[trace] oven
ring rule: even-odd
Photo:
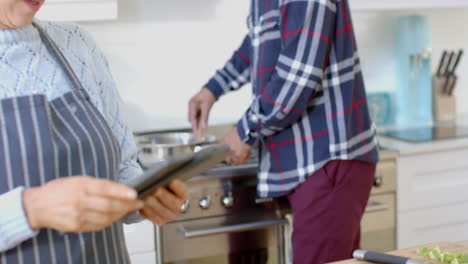
[[[285,241],[284,234],[289,222],[284,216],[284,212],[287,208],[286,200],[276,199],[258,199],[256,193],[257,178],[256,167],[252,165],[233,166],[222,164],[205,175],[194,178],[189,181],[189,199],[184,208],[184,212],[174,221],[160,228],[156,228],[157,264],[202,264],[206,263],[229,264],[269,264],[284,263]]]

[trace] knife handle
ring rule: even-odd
[[[450,78],[448,85],[447,95],[450,96],[452,96],[457,82],[457,76],[453,75],[452,75],[448,78]]]
[[[401,257],[382,253],[372,251],[360,250],[355,250],[353,253],[353,257],[357,259],[362,260],[379,263],[390,264],[427,264],[431,262],[429,262]]]
[[[353,254],[353,257],[363,260],[374,262],[389,264],[406,264],[408,260],[407,258],[400,257],[372,251],[359,250],[355,250]]]
[[[436,74],[436,76],[440,76],[442,75],[442,71],[445,64],[446,59],[448,52],[444,50],[440,60],[438,68]]]

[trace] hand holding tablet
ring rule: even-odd
[[[163,161],[147,169],[139,176],[132,179],[125,183],[127,185],[136,189],[140,198],[141,198],[150,193],[157,188],[166,186],[171,181],[175,179],[179,179],[184,181],[201,174],[225,159],[231,153],[229,146],[225,145],[212,145],[204,148],[197,152],[179,156]]]

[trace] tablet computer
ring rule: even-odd
[[[131,187],[137,190],[140,199],[150,193],[157,188],[166,186],[171,181],[175,179],[186,180],[203,173],[225,159],[230,153],[230,148],[226,145],[215,145],[202,148],[200,151],[190,154],[175,157],[161,162],[147,169],[140,175],[128,181],[126,184]]]

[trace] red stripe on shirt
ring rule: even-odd
[[[302,138],[297,138],[275,143],[274,144],[271,140],[272,143],[269,145],[265,145],[265,148],[273,150],[273,149],[287,145],[293,144],[294,143],[306,141],[311,139],[323,136],[328,134],[329,133],[328,129],[321,131],[313,134],[311,135],[300,137]]]
[[[328,44],[331,45],[332,43],[332,41],[325,36],[317,32],[302,28],[294,31],[284,33],[281,37],[282,39],[287,38],[294,35],[301,33],[311,35],[316,36],[323,40]]]
[[[258,71],[254,73],[256,75],[268,72],[274,71],[277,68],[274,66],[267,68],[262,68]]]
[[[236,54],[240,56],[244,61],[250,65],[251,65],[251,62],[249,58],[245,55],[239,51],[237,51]]]
[[[340,112],[338,112],[327,115],[327,117],[335,117],[347,114],[352,113],[354,109],[356,109],[361,105],[365,103],[366,103],[367,99],[365,98],[355,103],[353,98],[353,103],[351,107]]]

